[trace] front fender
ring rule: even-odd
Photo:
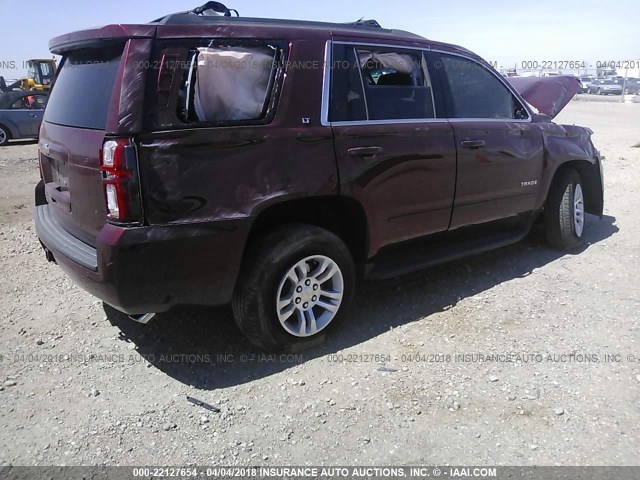
[[[604,202],[604,187],[602,169],[602,157],[591,141],[592,132],[589,128],[571,125],[560,125],[549,123],[543,129],[543,140],[545,151],[545,158],[543,179],[540,198],[538,200],[538,207],[542,209],[552,182],[556,175],[561,169],[570,168],[575,168],[582,178],[585,189],[585,210],[589,213],[602,217]]]

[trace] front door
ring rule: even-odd
[[[514,216],[533,210],[537,198],[544,158],[542,135],[537,123],[532,123],[528,112],[501,79],[486,67],[471,59],[455,55],[432,53],[441,67],[440,77],[444,97],[447,101],[447,114],[454,130],[457,149],[458,171],[451,229],[472,224],[478,224]]]

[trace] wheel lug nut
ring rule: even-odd
[[[312,283],[311,282],[308,278],[305,283],[306,286],[308,286]]]
[[[314,302],[318,300],[317,299],[318,297],[314,295],[312,298],[312,302],[313,300]]]
[[[318,286],[319,285],[315,284],[314,283],[313,290],[318,290]]]
[[[308,304],[306,301],[303,306],[304,308],[308,308]]]
[[[298,298],[296,298],[295,303],[298,304],[302,301],[301,300],[298,296]]]
[[[298,293],[302,291],[302,287],[300,286],[299,285],[296,289],[296,290]]]

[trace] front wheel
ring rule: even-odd
[[[8,142],[10,137],[8,129],[0,124],[0,146],[5,146]]]
[[[576,169],[565,169],[557,174],[551,186],[544,208],[544,220],[546,235],[551,246],[563,251],[574,251],[584,244],[585,216],[584,193],[581,178]]]
[[[355,269],[351,254],[345,244],[335,235],[326,229],[309,225],[287,225],[270,232],[250,247],[245,258],[232,303],[235,319],[240,329],[254,345],[267,350],[297,350],[322,342],[327,333],[334,329],[342,322],[355,291]]]

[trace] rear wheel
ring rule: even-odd
[[[270,350],[296,350],[322,342],[327,334],[342,322],[355,291],[355,267],[349,250],[337,236],[325,229],[308,225],[289,225],[275,230],[263,237],[252,246],[247,253],[234,295],[232,305],[236,322],[242,331],[255,346]]]
[[[2,125],[0,125],[0,146],[3,146],[7,144],[9,140],[10,136],[8,129]]]
[[[544,219],[546,235],[548,240],[552,247],[565,251],[573,251],[580,247],[584,242],[585,219],[584,192],[581,177],[575,169],[565,169],[557,174],[551,186],[544,208]]]

